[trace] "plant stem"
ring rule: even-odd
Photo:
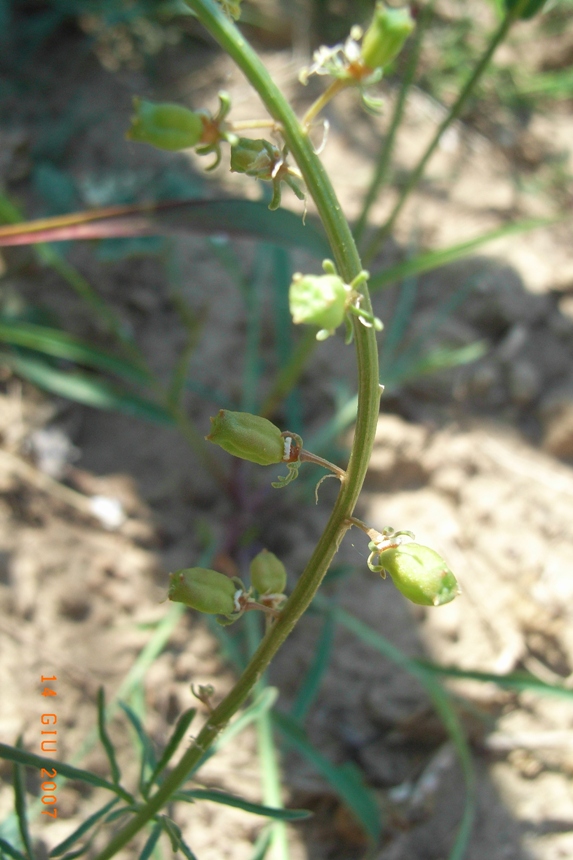
[[[276,129],[276,123],[274,120],[266,119],[255,119],[249,120],[230,122],[227,124],[229,129],[234,132],[245,130],[249,130],[263,128],[267,128]]]
[[[365,266],[369,264],[393,229],[394,224],[410,194],[418,183],[444,132],[460,114],[466,102],[488,65],[490,60],[498,46],[504,39],[513,23],[519,15],[527,0],[523,1],[507,13],[497,30],[492,37],[485,51],[455,102],[438,128],[430,143],[411,174],[398,199],[388,219],[378,230],[364,252],[364,258]]]
[[[321,110],[343,89],[352,81],[341,79],[335,79],[328,87],[309,108],[302,119],[302,126],[306,131],[312,122]]]
[[[299,459],[304,462],[310,462],[323,467],[327,469],[342,481],[346,480],[346,475],[345,471],[329,461],[317,455],[303,449],[299,455]]]
[[[214,740],[247,698],[275,654],[310,604],[346,532],[364,480],[374,441],[379,408],[378,360],[375,330],[362,325],[358,319],[352,318],[358,370],[358,407],[354,441],[346,474],[327,525],[279,618],[268,630],[235,686],[210,715],[194,742],[156,792],[128,823],[94,859],[107,860],[123,848],[165,804],[198,764]],[[240,32],[224,15],[214,0],[185,0],[197,17],[238,65],[256,90],[272,117],[282,126],[284,139],[298,166],[323,222],[339,272],[347,284],[363,270],[351,232],[331,183],[300,122],[262,63]],[[372,312],[367,286],[362,284],[364,310]]]

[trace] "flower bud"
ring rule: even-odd
[[[201,142],[204,126],[200,115],[180,105],[169,103],[157,104],[134,97],[134,106],[135,112],[131,119],[131,125],[126,134],[126,138],[133,141],[147,143],[161,149],[176,151],[192,147]]]
[[[260,595],[269,594],[282,594],[286,586],[286,582],[287,576],[285,567],[278,557],[268,550],[264,549],[251,561],[250,568],[252,586],[258,591]]]
[[[205,438],[221,447],[230,454],[260,465],[269,465],[282,462],[285,456],[285,439],[278,428],[265,418],[248,413],[220,410],[217,416],[211,418],[211,432]]]
[[[383,550],[379,557],[380,564],[391,576],[394,584],[403,595],[416,604],[437,606],[450,602],[458,595],[460,590],[455,577],[442,557],[430,548],[413,542],[403,544]]]
[[[348,291],[342,279],[337,274],[329,274],[314,276],[295,273],[289,292],[289,305],[294,324],[304,323],[317,326],[326,330],[331,331],[338,327],[344,320],[348,298]]]
[[[390,8],[379,2],[376,6],[373,19],[363,38],[361,48],[361,57],[365,66],[373,70],[386,66],[400,51],[405,41],[415,25],[408,8]]]
[[[237,611],[235,596],[238,590],[237,583],[222,573],[209,569],[197,567],[181,570],[171,574],[168,594],[168,598],[173,601],[182,603],[201,612],[209,614],[231,615]]]

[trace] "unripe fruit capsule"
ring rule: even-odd
[[[378,3],[375,10],[373,19],[362,40],[361,57],[365,66],[372,70],[385,67],[399,53],[406,39],[415,25],[408,8],[389,8],[383,3]]]
[[[131,126],[126,134],[127,139],[139,142],[147,143],[161,149],[176,151],[192,147],[200,143],[203,133],[204,125],[200,115],[180,105],[169,103],[154,103],[134,97],[134,108],[135,112],[131,119]]]
[[[391,576],[394,584],[403,595],[416,604],[431,606],[443,605],[453,600],[460,592],[456,578],[442,557],[431,548],[415,543],[405,543],[383,550],[379,556],[379,563]]]
[[[336,329],[344,320],[348,298],[348,291],[343,281],[339,276],[334,274],[314,275],[304,275],[296,273],[291,284],[289,292],[289,305],[294,324],[310,324],[329,331]]]
[[[197,567],[181,570],[171,574],[168,594],[168,598],[173,601],[182,603],[201,612],[208,614],[232,615],[237,609],[235,598],[238,588],[235,582],[223,574],[214,570]]]
[[[260,595],[269,594],[282,594],[286,586],[287,573],[284,565],[276,555],[264,548],[251,562],[250,566],[251,580],[252,586],[258,591]]]
[[[205,438],[221,447],[230,454],[260,465],[270,465],[283,462],[285,453],[285,439],[278,428],[267,419],[248,413],[220,410],[217,416],[211,418],[211,432]]]

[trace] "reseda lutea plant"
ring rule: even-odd
[[[294,323],[315,326],[319,340],[332,335],[344,322],[347,342],[353,341],[356,356],[358,399],[354,441],[346,470],[306,450],[300,437],[255,414],[222,410],[213,419],[208,440],[234,456],[262,465],[285,464],[288,472],[273,485],[282,489],[295,479],[303,462],[322,466],[339,480],[339,492],[325,528],[290,597],[285,595],[286,575],[281,560],[269,553],[261,553],[252,561],[250,586],[208,568],[194,566],[171,574],[169,598],[216,617],[225,624],[234,622],[253,609],[266,614],[266,632],[231,692],[213,708],[210,703],[208,719],[180,760],[96,859],[105,860],[120,851],[149,821],[159,821],[158,813],[200,764],[215,739],[254,690],[268,664],[310,604],[346,532],[353,526],[364,530],[370,539],[369,568],[383,574],[386,570],[403,594],[418,604],[441,605],[457,595],[456,579],[437,553],[414,542],[410,533],[384,528],[379,532],[352,516],[364,481],[374,441],[381,393],[376,336],[383,324],[373,315],[368,289],[368,273],[363,269],[353,237],[331,183],[309,137],[309,129],[326,103],[344,88],[355,87],[368,110],[377,107],[368,89],[382,77],[385,66],[395,57],[414,25],[407,9],[391,10],[379,2],[366,32],[356,25],[344,45],[318,50],[311,66],[300,73],[303,83],[310,74],[330,75],[334,80],[301,119],[294,112],[256,54],[230,19],[240,12],[240,2],[216,2],[212,0],[184,0],[193,12],[245,74],[269,112],[270,117],[234,123],[230,118],[231,106],[228,96],[220,93],[220,109],[215,116],[177,106],[136,101],[129,138],[167,149],[195,147],[198,153],[213,152],[218,164],[226,147],[230,147],[229,168],[273,185],[271,209],[279,206],[283,184],[299,196],[312,197],[330,244],[333,260],[324,261],[324,274],[296,274],[290,289],[290,305]],[[274,140],[245,138],[243,131],[267,128]]]

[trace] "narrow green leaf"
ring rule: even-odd
[[[117,761],[114,748],[107,732],[105,723],[106,719],[105,708],[105,696],[104,687],[98,688],[97,700],[98,722],[98,731],[101,742],[105,750],[110,766],[112,776],[112,780],[115,785],[119,785],[121,778],[121,773]]]
[[[37,769],[43,768],[50,769],[55,768],[57,773],[70,779],[79,780],[94,786],[106,789],[121,797],[129,802],[133,800],[130,794],[120,787],[113,784],[95,774],[49,758],[37,755],[15,747],[0,743],[0,758],[8,760]]]
[[[173,424],[173,420],[169,413],[160,406],[136,395],[123,391],[104,380],[77,372],[66,372],[50,366],[39,359],[4,353],[0,357],[0,364],[8,365],[12,370],[48,392],[95,408],[114,411],[162,424]]]
[[[139,860],[149,860],[158,841],[163,831],[163,828],[161,822],[156,822],[149,837],[145,843],[139,856]]]
[[[206,800],[244,810],[244,811],[282,821],[294,821],[308,818],[313,814],[307,810],[295,809],[276,808],[247,801],[235,795],[220,790],[192,789],[174,793],[173,799],[190,802],[197,800]]]
[[[502,687],[522,692],[531,692],[543,695],[559,696],[566,699],[573,700],[573,689],[558,685],[544,682],[526,672],[514,672],[503,675],[492,673],[460,669],[456,667],[445,666],[422,660],[414,661],[422,668],[436,675],[480,681],[486,683],[495,683]]]
[[[128,814],[136,814],[139,810],[139,806],[136,804],[131,804],[131,805],[122,807],[111,812],[106,816],[106,823],[111,823],[119,819]]]
[[[262,240],[278,245],[303,249],[322,259],[331,252],[318,221],[307,216],[304,224],[300,215],[283,208],[277,209],[271,219],[265,202],[231,198],[222,200],[184,200],[126,206],[109,207],[16,224],[12,216],[10,226],[0,228],[0,246],[20,245],[61,241],[193,233],[215,235],[223,233]]]
[[[143,788],[146,783],[145,773],[148,768],[153,771],[157,763],[155,753],[151,739],[146,732],[138,716],[128,704],[120,701],[119,704],[126,715],[134,729],[141,748],[141,756],[140,787]]]
[[[499,228],[467,241],[446,248],[424,253],[382,271],[373,273],[368,283],[369,288],[372,293],[406,277],[430,271],[453,262],[466,256],[489,242],[512,235],[516,235],[540,227],[545,227],[555,224],[560,219],[531,219]]]
[[[25,782],[23,768],[20,763],[15,762],[13,770],[13,784],[15,800],[15,810],[18,821],[18,826],[25,853],[29,860],[33,860],[33,848],[28,826]],[[20,745],[21,739],[19,739],[18,746]]]
[[[149,382],[149,374],[133,363],[122,360],[111,354],[97,349],[65,332],[35,324],[8,320],[0,318],[0,341],[13,345],[25,347],[61,359],[115,374],[130,381],[144,384]]]
[[[253,852],[248,860],[264,860],[271,844],[273,829],[273,825],[268,825],[262,829],[253,847]]]
[[[65,852],[103,817],[108,813],[119,800],[116,796],[104,806],[90,816],[64,840],[54,847],[49,853],[49,857],[57,857]],[[86,851],[89,846],[89,840],[81,851]]]
[[[424,355],[417,359],[409,356],[398,359],[390,368],[384,376],[387,386],[391,388],[404,383],[438,371],[463,365],[476,361],[488,352],[489,346],[485,341],[477,341],[462,347],[439,347],[428,352]]]
[[[165,768],[176,751],[180,743],[192,722],[196,714],[196,708],[190,708],[181,714],[171,735],[148,781],[148,787],[153,783]]]
[[[381,812],[372,791],[364,784],[361,772],[355,765],[349,763],[339,766],[334,765],[325,758],[308,739],[303,729],[290,716],[273,711],[273,721],[284,735],[290,745],[294,746],[318,771],[329,783],[354,814],[368,836],[374,843],[378,842],[382,831]]]
[[[21,852],[10,844],[6,839],[0,838],[0,852],[15,860],[28,860],[28,858]]]
[[[162,816],[161,822],[164,830],[169,837],[174,852],[181,851],[188,860],[198,860],[188,845],[184,841],[180,827],[171,819],[166,816]]]
[[[295,702],[291,711],[291,718],[302,724],[313,702],[318,694],[323,676],[329,665],[334,640],[335,624],[333,616],[329,613],[325,613],[324,620],[318,643],[314,651],[314,657],[300,685]]]

